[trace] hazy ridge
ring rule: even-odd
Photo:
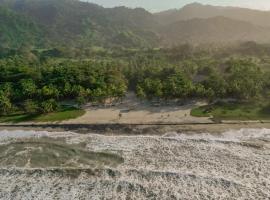
[[[220,43],[240,41],[252,41],[268,43],[270,40],[269,28],[270,12],[242,8],[211,6],[196,3],[190,4],[178,10],[171,10],[153,14],[141,8],[131,9],[125,7],[109,8],[104,8],[95,4],[83,2],[76,0],[35,0],[0,0],[0,7],[1,23],[0,28],[1,34],[0,36],[1,46],[8,47],[19,47],[25,43],[37,47],[49,47],[57,45],[82,46],[123,47],[127,48],[142,47],[155,47],[175,45],[186,42],[195,43]]]

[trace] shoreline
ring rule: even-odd
[[[110,123],[104,124],[86,124],[64,123],[44,123],[22,124],[0,124],[0,130],[31,130],[40,131],[59,132],[68,131],[83,134],[89,134],[112,135],[160,135],[165,134],[169,132],[188,133],[192,134],[197,133],[201,133],[220,134],[227,131],[234,130],[239,130],[245,128],[255,129],[266,128],[270,128],[270,122],[258,122],[256,121],[242,122],[238,122],[216,123],[185,123],[181,124],[173,123],[151,124],[114,124]]]

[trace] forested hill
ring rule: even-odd
[[[29,18],[26,17],[12,11],[11,10],[0,7],[0,43],[2,47],[13,47],[20,46],[27,43],[34,44],[40,44],[43,37],[41,29]]]
[[[183,20],[187,20],[197,18],[205,19],[215,17],[221,16],[237,20],[249,22],[255,25],[264,26],[270,26],[269,20],[270,20],[270,11],[263,11],[244,8],[234,7],[227,7],[217,6],[205,5],[198,3],[193,3],[187,5],[180,9],[169,10],[154,14],[158,19],[160,23],[167,24],[172,23]]]
[[[116,47],[127,48],[143,48],[169,46],[188,42],[193,43],[220,43],[242,41],[270,42],[270,24],[268,24],[270,17],[270,12],[265,12],[239,8],[227,8],[211,6],[206,6],[199,4],[191,4],[179,10],[174,10],[153,14],[141,8],[131,9],[125,7],[109,8],[104,8],[95,4],[84,2],[77,0],[0,0],[0,46],[8,48],[18,48],[25,44],[38,48],[45,48],[59,46],[78,47],[107,47],[112,48]]]
[[[72,46],[78,46],[82,45],[89,46],[109,46],[138,47],[146,46],[144,47],[156,46],[158,39],[157,34],[150,30],[156,25],[152,15],[143,9],[129,9],[124,7],[120,7],[111,9],[106,9],[100,6],[94,4],[73,0],[1,0],[0,3],[1,7],[6,7],[0,10],[0,12],[6,14],[8,19],[15,15],[19,18],[23,19],[27,17],[32,20],[48,41],[42,45],[47,46],[59,44],[68,44]],[[32,31],[31,27],[21,27],[20,22],[14,26],[20,26],[20,31],[21,30],[32,35]],[[19,41],[9,41],[11,40],[5,42],[12,46],[20,45]],[[3,20],[0,25],[8,27],[10,24],[8,20]],[[3,29],[1,31],[4,38],[5,36],[11,34]],[[21,37],[21,34],[14,30],[12,34]],[[36,42],[31,40],[28,42]]]
[[[245,21],[233,20],[229,18],[224,17],[216,17],[204,19],[197,18],[188,20],[180,21],[162,27],[159,32],[161,33],[163,40],[163,44],[168,45],[174,45],[175,41],[179,41],[198,44],[206,42],[211,43],[227,42],[238,41],[255,41],[263,43],[269,43],[270,39],[270,28],[266,27],[257,26]]]

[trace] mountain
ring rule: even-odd
[[[209,5],[205,5],[198,3],[193,3],[187,5],[180,9],[170,10],[158,13],[155,14],[160,23],[165,24],[170,24],[179,21],[192,19],[197,18],[203,18],[203,19],[216,17],[221,16],[241,21],[249,22],[255,25],[266,26],[270,27],[270,11],[262,11],[249,9],[245,8],[231,7],[213,6]]]
[[[2,47],[17,47],[23,45],[21,44],[30,43],[34,43],[38,44],[41,40],[40,38],[42,38],[42,34],[37,25],[30,19],[26,17],[16,13],[8,9],[0,7],[0,43]]]
[[[21,16],[25,16],[33,20],[34,23],[40,26],[43,31],[45,38],[52,44],[67,44],[71,46],[93,45],[102,46],[122,46],[126,47],[135,46],[151,46],[156,45],[158,38],[156,34],[152,30],[156,23],[152,14],[143,9],[131,9],[123,7],[108,9],[102,7],[95,4],[73,0],[0,0],[0,6],[5,7]]]
[[[0,0],[0,47],[9,48],[18,48],[26,44],[38,48],[49,48],[57,46],[76,48],[93,47],[118,48],[144,48],[170,46],[186,42],[195,43],[218,43],[242,41],[270,42],[269,32],[270,24],[270,12],[259,11],[241,8],[212,6],[195,3],[186,6],[178,10],[171,10],[159,13],[153,14],[141,8],[131,9],[126,7],[106,8],[92,3],[84,2],[77,0]]]
[[[175,23],[163,26],[160,30],[163,39],[163,43],[169,45],[176,45],[182,43],[191,43],[195,44],[206,43],[219,43],[240,42],[249,41],[266,42],[270,42],[270,28],[257,26],[247,22],[235,20],[229,18],[223,17],[215,17],[211,18],[203,19],[197,18],[175,22]]]

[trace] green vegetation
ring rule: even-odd
[[[35,58],[34,60],[26,56],[24,52],[16,51],[0,59],[0,113],[2,122],[39,121],[60,121],[82,115],[82,111],[62,111],[61,104],[66,101],[79,106],[88,102],[97,103],[120,101],[125,96],[127,91],[133,91],[142,99],[165,101],[172,100],[188,101],[192,99],[199,99],[208,100],[210,103],[220,99],[232,99],[240,104],[244,102],[253,102],[260,98],[269,99],[270,91],[270,60],[264,52],[270,52],[270,47],[252,43],[244,43],[234,48],[234,55],[230,55],[231,47],[224,47],[218,50],[213,49],[207,46],[198,48],[188,44],[170,49],[129,50],[125,49],[117,49],[110,53],[105,49],[103,55],[78,59],[70,58],[66,53],[61,53],[57,57],[53,56],[57,49],[37,50],[28,50]],[[55,52],[51,54],[42,54],[49,51]],[[263,51],[252,51],[255,49],[263,49]],[[246,54],[246,47],[250,50]]]
[[[9,0],[10,1],[0,0],[0,29],[1,33],[0,40],[0,46],[12,48],[27,44],[29,46],[36,46],[44,48],[53,47],[56,45],[67,47],[80,48],[84,47],[91,54],[92,48],[88,48],[93,46],[106,47],[150,47],[157,45],[158,37],[152,27],[157,23],[147,11],[142,9],[130,9],[123,7],[112,9],[107,9],[97,5],[76,0],[29,0],[25,1]],[[79,55],[75,50],[70,54]]]
[[[54,62],[53,64],[47,63],[24,64],[25,60],[23,58],[17,61],[15,57],[14,60],[9,59],[0,61],[0,81],[0,115],[8,115],[16,113],[23,113],[30,114],[34,116],[44,114],[52,113],[59,110],[61,102],[67,100],[75,100],[79,105],[89,101],[100,102],[110,98],[115,99],[123,97],[127,89],[127,82],[124,76],[119,69],[106,63],[87,61],[77,62],[65,61],[60,63]],[[76,116],[81,113],[68,113],[72,111],[66,111],[63,113],[51,114],[44,116],[42,115],[36,119],[40,121],[53,120],[61,120],[67,118],[69,114],[74,114]],[[23,117],[16,116],[15,119],[23,119]]]
[[[0,41],[1,47],[13,47],[17,48],[28,43],[29,44],[33,44],[33,43],[37,44],[41,42],[42,35],[41,31],[37,25],[36,25],[32,19],[18,13],[14,12],[11,10],[0,6],[0,32],[2,33],[0,37]]]
[[[84,114],[81,110],[64,110],[60,107],[62,102],[71,101],[78,107],[86,103],[103,103],[117,101],[121,101],[128,91],[134,92],[142,99],[161,101],[180,100],[184,102],[191,100],[206,100],[210,103],[218,100],[231,99],[243,106],[248,106],[242,102],[253,102],[260,98],[268,100],[270,96],[270,45],[266,43],[246,42],[234,42],[242,40],[243,33],[247,33],[245,40],[253,40],[261,42],[269,42],[270,28],[265,26],[265,19],[270,17],[259,11],[254,11],[254,16],[261,16],[251,23],[244,22],[238,16],[227,20],[228,14],[226,10],[214,11],[223,13],[224,17],[211,16],[201,19],[195,19],[191,16],[185,21],[178,22],[172,19],[169,13],[165,16],[157,14],[152,14],[143,9],[131,9],[123,7],[113,8],[104,8],[94,4],[76,0],[30,0],[24,1],[8,0],[0,0],[0,122],[41,121],[59,121],[69,119]],[[239,118],[248,118],[244,113],[244,108],[233,112],[232,117]],[[249,12],[244,9],[241,14],[249,17]],[[259,114],[251,114],[250,118],[260,118]],[[179,13],[186,12],[184,7]],[[257,111],[251,110],[250,113],[259,113]],[[216,10],[215,6],[207,9]],[[193,13],[199,15],[199,11]],[[190,40],[191,44],[185,43]]]
[[[239,101],[248,101],[257,97],[264,96],[267,90],[267,85],[269,81],[267,78],[268,75],[264,73],[261,67],[255,62],[250,59],[237,58],[230,58],[221,62],[213,58],[193,58],[189,59],[185,59],[177,65],[163,67],[158,65],[152,66],[149,64],[140,68],[134,69],[131,79],[134,86],[139,97],[151,99],[155,98],[162,99],[183,99],[198,98],[207,99],[210,101],[220,98],[232,98]],[[192,71],[187,71],[192,69]]]
[[[63,121],[76,118],[81,116],[85,114],[85,111],[80,109],[72,108],[64,108],[66,109],[61,109],[52,113],[44,114],[33,114],[29,113],[23,114],[13,114],[2,116],[0,118],[0,123],[15,123],[31,121],[32,122],[48,122]]]
[[[124,7],[106,8],[85,1],[75,0],[0,0],[0,47],[9,48],[20,48],[26,45],[41,48],[52,48],[60,45],[63,49],[70,48],[74,50],[67,52],[72,56],[77,57],[81,55],[80,50],[84,49],[83,54],[91,55],[96,52],[95,47],[108,49],[121,48],[139,48],[143,49],[157,47],[165,47],[178,45],[184,42],[189,42],[198,44],[203,43],[213,43],[217,44],[232,43],[240,41],[253,41],[264,43],[270,41],[270,31],[268,23],[270,16],[268,12],[258,11],[251,11],[247,9],[236,8],[232,11],[221,7],[197,5],[190,5],[179,10],[153,14],[141,8],[132,9]]]
[[[58,121],[62,121],[76,118],[81,116],[85,114],[85,111],[80,109],[67,109],[53,113],[39,115],[33,118],[34,121],[39,122],[45,122]]]
[[[201,117],[213,117],[214,120],[270,120],[270,106],[264,103],[216,103],[216,104],[199,107],[192,110],[191,113],[192,116]]]

